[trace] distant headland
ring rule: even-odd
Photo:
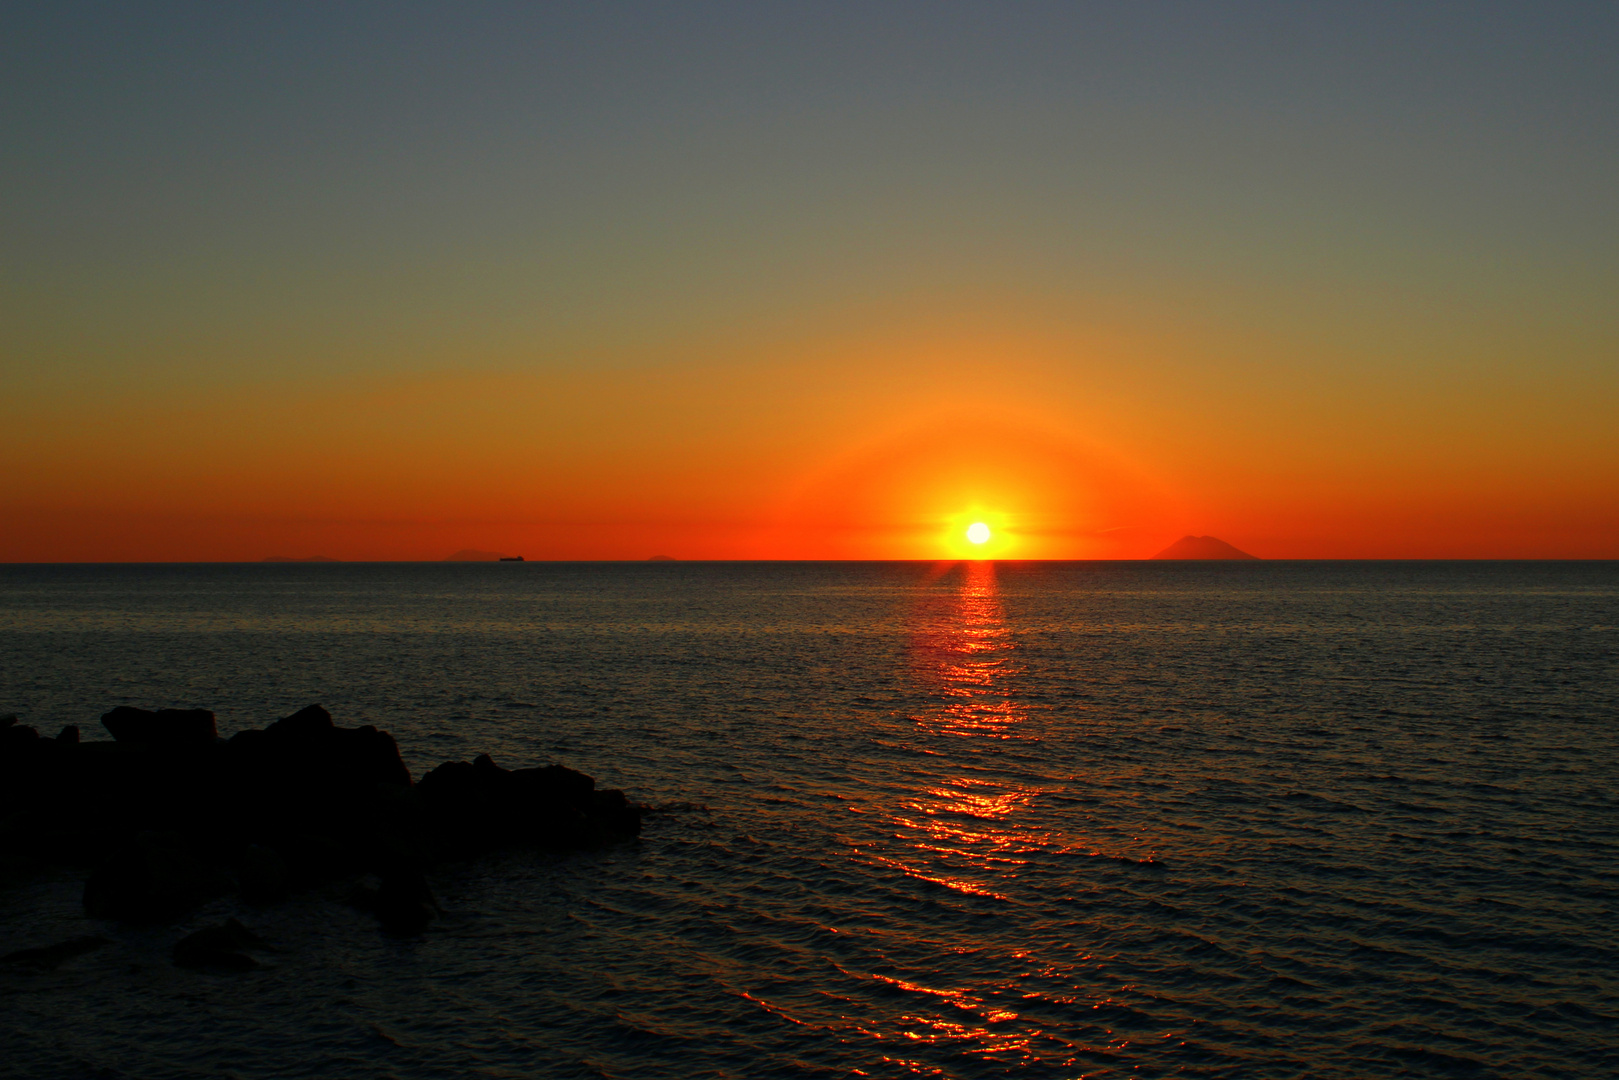
[[[1195,536],[1187,535],[1153,556],[1153,560],[1258,560],[1257,556],[1246,553],[1223,541],[1211,536]]]

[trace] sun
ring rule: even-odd
[[[990,506],[978,504],[938,520],[942,530],[937,534],[940,554],[949,559],[975,560],[1008,558],[1015,554],[1019,544],[1019,523],[1005,513]]]

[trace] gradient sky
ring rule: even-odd
[[[930,558],[957,553],[965,522],[991,521],[1003,557],[1145,557],[1184,533],[1213,534],[1264,557],[1619,557],[1619,5],[1596,4],[795,3],[738,4],[11,4],[0,19],[0,561],[257,559],[269,555],[417,560],[472,546],[542,558]]]

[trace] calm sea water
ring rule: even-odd
[[[344,724],[375,723],[395,733],[414,772],[488,750],[507,767],[560,760],[659,808],[638,844],[564,857],[515,852],[434,873],[449,918],[418,940],[391,940],[325,893],[258,910],[220,902],[179,927],[127,929],[84,919],[76,874],[54,874],[4,892],[0,952],[100,931],[115,943],[43,975],[0,971],[0,1074],[45,1077],[1232,1077],[1601,1077],[1619,1075],[1619,563],[895,564],[673,564],[0,567],[0,707],[51,733],[120,704],[214,708],[226,735],[320,701]],[[285,949],[258,972],[221,976],[172,968],[166,951],[182,931],[234,913]]]

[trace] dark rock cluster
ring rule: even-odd
[[[109,938],[99,935],[86,935],[48,946],[17,950],[0,957],[0,965],[13,965],[28,970],[39,972],[54,970],[64,962],[85,953],[93,951],[111,943]]]
[[[248,951],[277,951],[236,919],[232,918],[216,926],[205,927],[184,937],[173,946],[172,954],[176,967],[209,968],[239,971],[250,969],[259,965]]]
[[[593,778],[560,766],[505,770],[484,755],[471,762],[447,762],[414,784],[391,735],[374,727],[342,728],[317,704],[267,726],[219,739],[211,711],[116,708],[102,718],[113,742],[85,742],[73,726],[52,740],[8,717],[0,718],[0,866],[13,870],[43,863],[79,863],[93,867],[83,893],[88,914],[130,921],[157,921],[181,916],[209,896],[235,891],[252,903],[269,902],[320,881],[348,875],[370,875],[379,884],[357,888],[355,902],[375,912],[386,930],[415,933],[439,913],[423,874],[427,866],[501,847],[528,845],[551,849],[590,847],[637,836],[642,812],[619,791],[596,791]]]

